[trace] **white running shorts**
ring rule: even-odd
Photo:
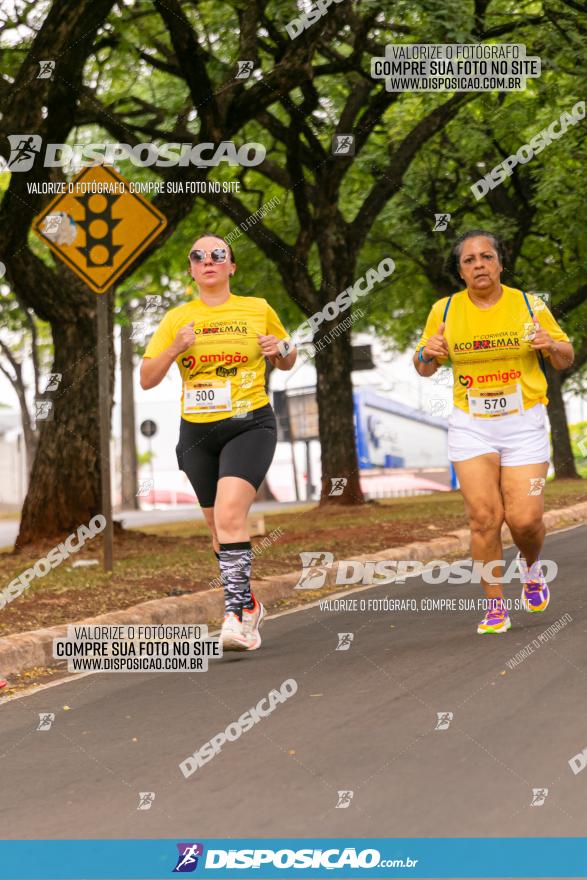
[[[455,462],[464,461],[488,453],[499,453],[502,466],[516,466],[541,463],[550,461],[550,445],[545,416],[545,407],[541,402],[525,410],[524,415],[513,415],[490,419],[475,418],[458,407],[454,407],[448,421],[448,456],[450,461]]]

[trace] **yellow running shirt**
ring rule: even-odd
[[[288,335],[273,308],[262,298],[237,296],[231,293],[228,300],[220,306],[208,306],[199,299],[194,299],[169,311],[164,317],[147,345],[144,357],[153,358],[163,353],[173,342],[179,330],[194,320],[195,345],[180,354],[176,359],[182,380],[181,414],[184,419],[191,422],[212,422],[246,413],[266,405],[269,401],[265,388],[265,373],[266,363],[256,335],[273,335],[279,339],[287,339]]]
[[[446,319],[445,336],[448,344],[454,379],[453,394],[454,405],[469,413],[468,389],[496,389],[517,384],[521,387],[524,410],[538,403],[548,403],[547,384],[537,353],[530,346],[529,335],[533,334],[534,324],[521,291],[502,285],[503,294],[499,301],[487,309],[481,309],[472,303],[466,289],[453,295]],[[562,331],[544,302],[537,296],[527,294],[530,304],[541,327],[546,330],[555,342],[569,341],[568,336]],[[446,296],[435,303],[429,314],[424,331],[418,343],[418,351],[438,332],[448,300]],[[441,363],[446,363],[447,359],[437,359]]]

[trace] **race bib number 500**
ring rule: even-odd
[[[183,411],[184,415],[193,414],[221,412],[232,410],[231,391],[230,379],[224,382],[213,380],[192,380],[184,382],[184,390]]]
[[[467,392],[469,404],[469,413],[476,418],[492,418],[524,413],[521,389],[518,383],[489,390],[471,389]]]

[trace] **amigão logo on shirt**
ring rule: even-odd
[[[248,356],[244,355],[237,351],[233,354],[224,352],[211,354],[204,354],[200,356],[200,363],[224,363],[230,365],[230,364],[245,363],[249,360]]]
[[[482,375],[477,378],[478,383],[482,384],[490,382],[495,382],[506,383],[521,378],[521,371],[512,369],[511,370],[501,371]]]
[[[499,371],[478,376],[477,381],[478,384],[494,383],[506,383],[515,381],[521,377],[521,371],[512,369],[511,370]],[[471,388],[475,381],[473,377],[468,375],[459,374],[458,379],[460,384],[467,388]]]

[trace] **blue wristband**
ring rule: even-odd
[[[423,357],[423,353],[424,347],[421,347],[419,351],[419,359],[422,363],[427,364],[428,364],[432,363],[435,359],[436,358],[426,359]]]

